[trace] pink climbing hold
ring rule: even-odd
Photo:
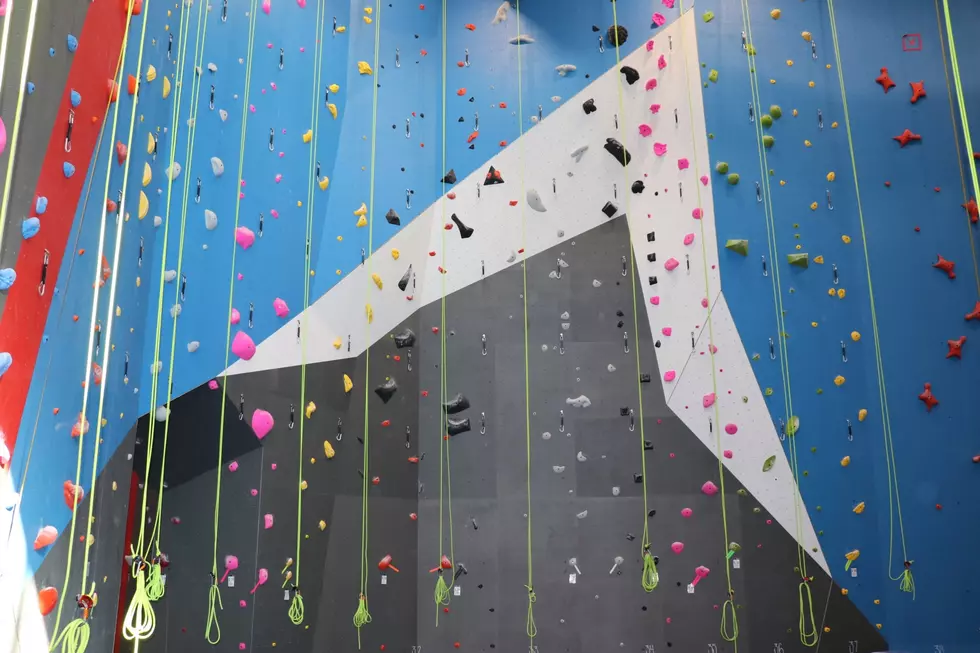
[[[232,325],[236,325],[240,323],[241,317],[240,313],[237,309],[233,308],[231,312],[230,322]]]
[[[718,487],[711,481],[707,481],[702,485],[701,490],[703,493],[709,496],[713,496],[719,492]]]
[[[0,155],[2,155],[5,150],[7,142],[7,135],[6,128],[2,119],[0,117]]]
[[[686,518],[690,518],[693,514],[693,510],[689,508],[683,508],[681,511],[681,515]]]
[[[695,238],[695,234],[693,233],[689,233],[684,236],[684,237],[683,241],[684,245],[690,245],[694,242]]]
[[[693,218],[698,220],[702,219],[704,214],[702,209],[700,208],[696,208],[692,210],[692,216]]]
[[[685,546],[681,541],[671,543],[671,549],[675,554],[679,554],[683,552]]]
[[[280,183],[282,179],[282,174],[280,173],[281,174],[276,174],[274,178],[275,183]]]
[[[237,461],[232,461],[228,466],[228,470],[233,473],[237,471],[239,467],[239,465]]]
[[[667,152],[667,144],[656,142],[653,147],[654,154],[657,156],[664,156]]]
[[[270,82],[270,86],[273,91],[277,90],[277,86],[275,82]],[[285,130],[282,131],[285,132]]]
[[[271,12],[271,0],[263,0],[262,5],[262,11],[268,16]]]
[[[264,528],[267,530],[272,528],[274,524],[274,518],[273,514],[265,514],[263,518],[264,522]]]
[[[666,68],[667,64],[665,57],[665,55],[660,55],[659,59],[658,60],[658,69],[662,70]]]
[[[289,307],[283,299],[277,297],[273,303],[273,307],[277,316],[281,318],[286,318],[289,314]]]
[[[249,249],[255,242],[255,234],[251,230],[243,226],[239,226],[236,231],[236,242],[245,250]]]
[[[278,219],[279,217],[279,212],[275,209],[270,209],[270,214],[273,218]]]
[[[258,439],[262,439],[270,432],[274,425],[274,418],[269,412],[261,409],[257,409],[253,412],[251,425]]]
[[[216,390],[220,387],[218,383],[215,379],[211,379],[208,383],[208,388],[212,390]]]
[[[254,355],[256,351],[256,347],[253,340],[249,336],[240,330],[234,338],[231,347],[232,352],[241,359],[246,360],[250,360]]]
[[[735,435],[738,431],[738,426],[733,423],[727,423],[724,428],[726,433],[730,435]]]
[[[250,491],[251,496],[256,497],[258,494],[258,490],[253,488]]]
[[[240,281],[244,279],[244,277],[242,273],[238,273],[237,275],[237,279]]]
[[[708,302],[707,298],[702,298],[701,303],[701,304],[703,308],[707,308],[708,306]]]
[[[663,327],[661,331],[663,335],[668,337],[671,336],[672,332],[672,327],[667,326],[669,327]]]
[[[255,113],[256,111],[254,104],[250,104],[249,107],[249,109],[251,113]],[[244,187],[244,182],[243,185]]]
[[[247,602],[244,600],[240,600],[239,603],[240,608],[243,608],[247,607]]]
[[[716,396],[714,392],[707,394],[703,396],[702,401],[703,407],[706,408],[713,406],[716,400]]]
[[[679,266],[679,262],[675,258],[671,257],[665,261],[664,266],[667,271],[672,271]]]
[[[255,585],[249,593],[254,595],[259,586],[264,585],[268,581],[268,577],[269,573],[267,569],[263,568],[258,570],[258,577],[257,581]]]
[[[730,450],[724,450],[723,454],[725,458],[730,459],[734,458],[733,457],[733,452]]]
[[[654,48],[654,41],[651,39],[646,42],[646,50],[649,52],[653,50]]]
[[[652,15],[651,21],[655,26],[659,27],[665,24],[666,20],[664,16],[658,12]]]
[[[647,80],[645,84],[645,90],[649,91],[654,89],[657,87],[658,83],[657,79],[653,78]]]
[[[659,112],[662,106],[659,104],[652,104],[649,108],[650,112],[654,114],[660,113]]]
[[[709,350],[712,354],[716,354],[718,352],[718,348],[715,345],[711,344],[708,346]]]
[[[678,160],[678,169],[680,170],[684,170],[689,168],[690,164],[689,160],[686,158],[682,158]]]
[[[675,4],[675,0],[662,0],[662,4],[667,8],[669,9],[673,9]]]
[[[709,182],[709,177],[706,175],[702,175],[700,178],[701,183],[705,186],[707,186]]]
[[[9,5],[8,4],[8,0],[0,0],[0,17],[5,16],[8,10]]]
[[[658,296],[652,296],[649,300],[651,304],[655,306],[659,306],[660,302],[660,297]]]
[[[239,561],[237,556],[231,555],[227,555],[225,558],[225,571],[220,580],[219,579],[219,584],[223,584],[227,578],[231,571],[238,569],[239,565]]]
[[[240,642],[238,646],[240,651],[242,651],[246,650],[246,645],[244,642]]]
[[[673,370],[669,370],[665,372],[663,377],[665,382],[673,382],[676,378],[676,372]]]
[[[649,125],[645,124],[640,124],[638,127],[638,131],[642,137],[649,137],[652,133],[652,129]]]

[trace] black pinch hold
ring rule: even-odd
[[[613,138],[607,138],[604,147],[604,149],[612,155],[625,167],[631,162],[631,156],[626,148],[617,140]]]
[[[459,419],[447,418],[447,429],[448,435],[453,436],[470,431],[471,429],[470,420],[466,418]]]
[[[458,413],[470,408],[470,401],[461,393],[457,393],[454,397],[446,401],[443,405],[445,412],[450,415]]]
[[[416,339],[414,332],[410,328],[405,328],[404,330],[394,335],[393,339],[397,348],[400,349],[414,346]]]
[[[374,392],[380,397],[383,403],[387,404],[395,393],[396,393],[398,388],[397,383],[394,378],[390,378],[382,384],[375,388]]]
[[[466,239],[471,237],[474,232],[474,229],[466,225],[459,219],[455,213],[451,215],[451,220],[455,223],[459,230],[460,235],[462,239]]]
[[[453,169],[450,169],[442,179],[440,182],[450,184],[455,184],[457,180],[456,174]]]
[[[396,226],[400,226],[401,224],[400,217],[396,211],[392,208],[390,208],[385,216],[386,221],[390,224]]]
[[[635,194],[641,194],[645,189],[645,183],[641,180],[636,180],[631,186],[631,191]]]
[[[413,271],[411,263],[408,268],[399,281],[397,285],[401,291],[405,291],[410,280]]]
[[[597,107],[595,105],[594,99],[590,98],[583,103],[582,107],[586,115],[588,115],[597,111]]]
[[[629,85],[632,85],[639,80],[640,76],[637,70],[629,66],[624,66],[620,68],[620,73],[624,74]]]
[[[615,204],[608,200],[604,206],[603,205],[602,212],[609,218],[613,218],[617,212],[618,208]]]

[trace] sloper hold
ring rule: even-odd
[[[470,420],[467,418],[456,419],[452,418],[447,418],[447,431],[448,435],[453,436],[470,431],[471,429]]]
[[[456,225],[459,231],[461,239],[465,239],[470,238],[474,232],[474,229],[467,226],[459,219],[455,213],[451,215],[451,219]]]
[[[442,183],[452,184],[456,183],[457,179],[456,175],[453,169],[450,169],[442,179]]]
[[[631,186],[631,191],[635,194],[641,194],[645,189],[645,183],[641,180],[636,180]]]
[[[407,270],[402,276],[399,281],[397,285],[401,291],[405,291],[409,282],[411,279],[413,269],[411,263]]]
[[[503,184],[504,181],[500,172],[493,167],[495,166],[490,166],[485,179],[484,185],[486,186],[490,185]]]
[[[394,378],[389,378],[382,384],[376,387],[374,391],[385,404],[387,404],[398,389],[397,383]]]
[[[805,269],[808,268],[809,260],[808,253],[795,253],[793,254],[788,254],[787,259],[789,264],[798,267]]]
[[[586,115],[588,115],[597,111],[594,101],[595,100],[591,98],[583,102],[582,108]]]
[[[416,337],[414,333],[411,329],[406,327],[405,329],[398,333],[393,335],[393,339],[397,348],[400,349],[414,346],[416,341]]]
[[[396,211],[392,208],[390,208],[385,216],[386,221],[390,224],[396,226],[401,226],[400,217]]]
[[[617,140],[613,138],[607,138],[604,147],[604,149],[612,155],[625,167],[631,162],[631,156],[624,146]]]
[[[528,205],[534,210],[538,212],[545,212],[547,211],[540,194],[536,189],[531,188],[527,190],[526,197]]]
[[[746,239],[728,239],[725,245],[726,248],[743,256],[748,256],[749,241]]]
[[[633,85],[637,81],[639,80],[640,76],[637,70],[629,66],[624,66],[620,68],[620,73],[624,74],[629,85]]]
[[[470,404],[469,400],[461,393],[457,393],[455,396],[448,400],[442,405],[447,414],[451,415],[459,413],[469,408]]]

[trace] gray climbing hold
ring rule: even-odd
[[[570,156],[574,159],[576,163],[580,162],[583,155],[588,149],[589,145],[584,145],[577,148],[571,152]]]
[[[215,177],[219,177],[223,175],[225,169],[223,161],[218,157],[212,157],[210,161],[211,163],[212,171]]]
[[[534,210],[538,212],[546,212],[547,210],[539,193],[537,190],[532,188],[527,190],[526,195],[528,205]]]
[[[515,262],[517,257],[516,253],[512,250],[510,254],[507,258],[506,261],[507,263],[511,263]]]
[[[154,216],[153,220],[153,224],[155,228],[161,226],[163,221],[161,216]]]
[[[217,215],[212,211],[206,208],[205,212],[205,223],[206,229],[210,231],[216,229],[218,224],[218,220]]]
[[[566,398],[565,403],[573,407],[580,408],[586,408],[591,406],[591,402],[589,398],[585,395],[581,395],[575,398]]]
[[[200,345],[200,341],[192,341],[187,344],[187,349],[189,353],[194,353],[199,349]]]
[[[180,163],[175,161],[172,165],[168,166],[165,172],[166,176],[172,181],[176,180],[179,176],[182,169]]]
[[[177,271],[170,269],[172,270],[166,270],[164,274],[164,279],[166,283],[171,283],[176,279],[177,275]]]
[[[220,118],[222,122],[226,121],[229,115],[227,111],[223,109],[219,109],[218,113]]]

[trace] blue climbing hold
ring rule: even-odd
[[[43,196],[39,196],[36,201],[35,212],[39,215],[43,215],[45,212],[48,205],[48,199]]]
[[[69,34],[67,37],[67,47],[69,52],[73,53],[77,50],[78,44],[78,39],[73,35]]]
[[[0,291],[5,291],[10,289],[16,280],[16,272],[11,268],[0,269]]]
[[[63,162],[63,172],[65,177],[70,178],[74,175],[75,171],[75,166],[68,162]]]
[[[55,48],[51,47],[53,48],[49,48],[49,55],[50,57],[54,57],[56,53],[56,52]]]
[[[72,89],[70,95],[70,101],[73,108],[77,108],[80,104],[82,99],[80,94],[76,90]]]
[[[31,96],[34,92],[36,87],[34,83],[32,82],[28,82],[26,86],[27,93]]]
[[[2,377],[9,369],[13,363],[13,359],[10,353],[6,352],[0,352],[0,377]]]
[[[40,220],[36,217],[30,217],[32,218],[25,219],[22,224],[22,235],[25,240],[34,237],[40,231]]]

